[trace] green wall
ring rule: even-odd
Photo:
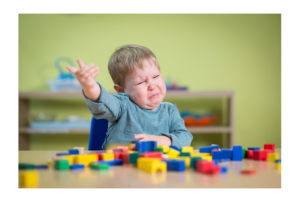
[[[113,91],[113,83],[108,72],[107,65],[109,57],[117,47],[126,44],[139,44],[150,48],[156,55],[161,67],[163,78],[177,78],[181,86],[188,86],[189,90],[233,90],[235,94],[235,145],[240,145],[244,147],[257,146],[261,147],[266,143],[275,143],[277,148],[281,147],[281,14],[275,14],[153,14],[96,14],[19,14],[19,91],[50,90],[44,80],[56,78],[58,72],[54,65],[56,57],[64,56],[72,58],[75,62],[77,58],[81,58],[85,63],[93,63],[101,68],[96,78],[109,91]],[[55,113],[58,120],[62,120],[68,115],[78,115],[91,118],[82,98],[78,100],[50,101],[34,100],[30,102],[31,107],[30,114],[41,112]],[[87,147],[88,135],[31,135],[30,149],[35,150],[61,150],[80,145]],[[221,99],[217,101],[188,100],[184,101],[170,100],[178,104],[180,111],[194,105],[194,111],[201,112],[222,112],[227,102]],[[226,146],[226,134],[194,134],[193,146],[197,147],[214,143]],[[218,115],[222,118],[219,123],[224,125],[227,121],[223,113]],[[60,63],[64,67],[68,63]],[[200,103],[193,105],[189,103]]]

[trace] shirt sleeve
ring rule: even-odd
[[[181,117],[175,103],[172,108],[171,111],[170,115],[171,119],[170,122],[170,126],[169,133],[160,133],[172,139],[172,145],[177,146],[175,147],[181,148],[185,146],[190,146],[191,143],[193,138],[192,134],[187,130],[185,126],[184,121]]]
[[[114,121],[118,120],[120,116],[124,113],[125,110],[127,110],[127,102],[126,98],[127,94],[122,93],[115,95],[111,95],[107,92],[105,88],[100,85],[101,84],[97,82],[101,89],[101,94],[99,100],[95,101],[95,102],[87,98],[82,90],[87,106],[89,110],[93,115],[96,119],[106,119],[109,121]]]

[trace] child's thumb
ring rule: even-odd
[[[66,67],[71,73],[76,74],[76,73],[78,70],[78,69],[70,66],[66,66]]]

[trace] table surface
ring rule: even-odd
[[[140,169],[130,164],[125,164],[122,166],[111,166],[109,170],[103,171],[95,170],[88,168],[75,171],[71,170],[65,171],[59,171],[52,168],[37,170],[39,177],[39,182],[36,188],[281,188],[281,170],[276,168],[276,162],[258,161],[243,159],[243,161],[235,161],[218,163],[220,166],[224,166],[228,168],[228,172],[224,174],[209,175],[196,172],[193,168],[189,168],[182,172],[168,171],[165,173],[160,172],[152,174]],[[19,163],[37,164],[45,164],[49,161],[52,161],[52,157],[56,156],[56,153],[67,152],[65,151],[19,151]],[[256,175],[243,175],[239,173],[243,169],[256,169]],[[281,149],[276,149],[275,152],[281,156]],[[22,170],[19,170],[19,174],[26,171]],[[18,188],[24,188],[20,184]]]

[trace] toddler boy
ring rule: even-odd
[[[98,73],[98,67],[93,68],[94,64],[85,65],[80,59],[77,60],[80,69],[68,66],[66,67],[71,73],[75,74],[76,78],[82,86],[85,99],[89,110],[96,119],[108,119],[108,132],[103,147],[108,143],[132,142],[141,141],[157,141],[157,145],[173,145],[179,148],[186,146],[190,146],[193,136],[187,130],[176,106],[168,102],[162,102],[166,93],[166,87],[160,71],[160,67],[154,54],[151,50],[145,47],[137,45],[126,45],[121,47],[113,53],[109,60],[108,66],[109,72],[114,82],[114,88],[118,94],[108,94],[104,87],[93,79]]]

